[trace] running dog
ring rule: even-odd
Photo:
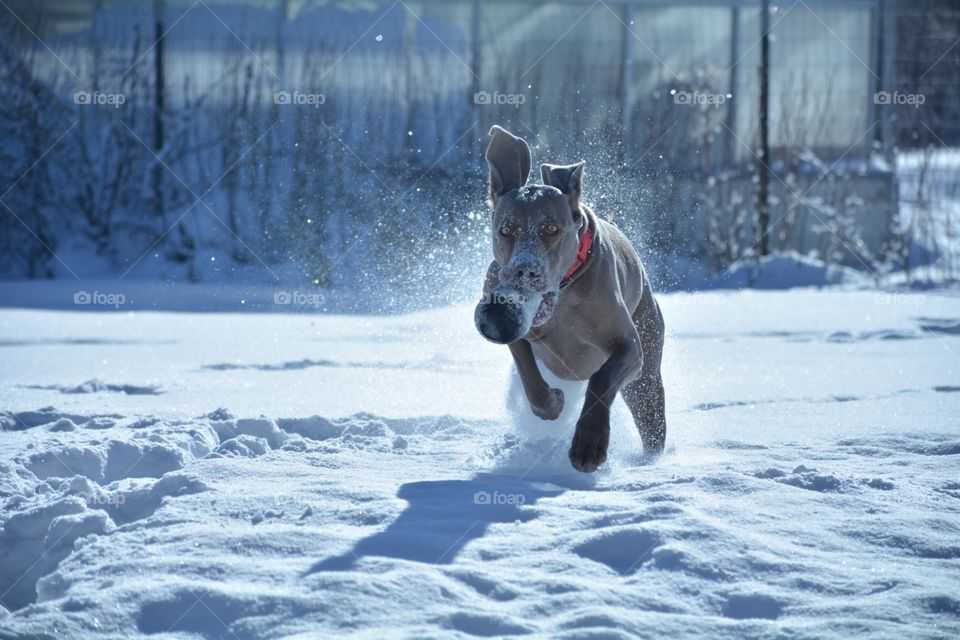
[[[663,451],[666,431],[664,393],[660,369],[664,338],[664,320],[636,250],[617,226],[598,217],[582,200],[584,161],[571,165],[541,164],[541,184],[526,184],[531,168],[531,153],[526,141],[495,125],[485,155],[489,168],[489,202],[492,209],[493,256],[484,285],[484,297],[475,312],[476,327],[486,339],[508,345],[533,414],[545,420],[555,420],[565,404],[562,391],[548,386],[538,367],[538,361],[561,379],[588,380],[586,396],[568,454],[574,468],[591,473],[606,460],[610,433],[610,407],[617,393],[621,393],[635,420],[646,454],[654,456]]]

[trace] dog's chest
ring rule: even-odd
[[[549,327],[547,331],[529,335],[528,339],[537,357],[554,374],[562,379],[573,380],[586,380],[602,366],[609,355],[599,348],[580,330],[569,327]]]

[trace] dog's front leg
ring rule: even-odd
[[[615,397],[621,386],[641,372],[643,357],[639,341],[634,331],[633,336],[615,345],[608,360],[590,377],[585,402],[577,423],[569,454],[572,465],[577,469],[584,472],[594,472],[606,459],[610,433],[610,408]]]
[[[563,408],[564,398],[561,389],[553,389],[547,384],[539,370],[530,343],[526,340],[522,339],[510,344],[509,347],[518,371],[524,391],[532,411],[536,416],[544,420],[554,420],[558,418]]]

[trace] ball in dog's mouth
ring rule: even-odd
[[[477,305],[475,312],[475,323],[479,331],[486,339],[499,344],[509,344],[520,339],[529,332],[532,327],[544,325],[552,316],[558,294],[555,290],[546,293],[534,292],[526,292],[502,286],[496,289]]]
[[[522,306],[511,302],[480,302],[475,311],[475,323],[481,335],[492,342],[499,344],[509,344],[523,337],[528,329],[526,323]]]

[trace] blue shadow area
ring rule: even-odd
[[[403,484],[396,495],[408,502],[408,506],[393,523],[384,530],[361,540],[347,553],[322,560],[311,567],[307,573],[349,570],[364,556],[378,556],[434,564],[451,564],[468,543],[483,536],[490,524],[533,520],[538,516],[530,507],[540,499],[558,496],[565,491],[562,487],[493,475],[480,475],[469,480],[422,481]]]

